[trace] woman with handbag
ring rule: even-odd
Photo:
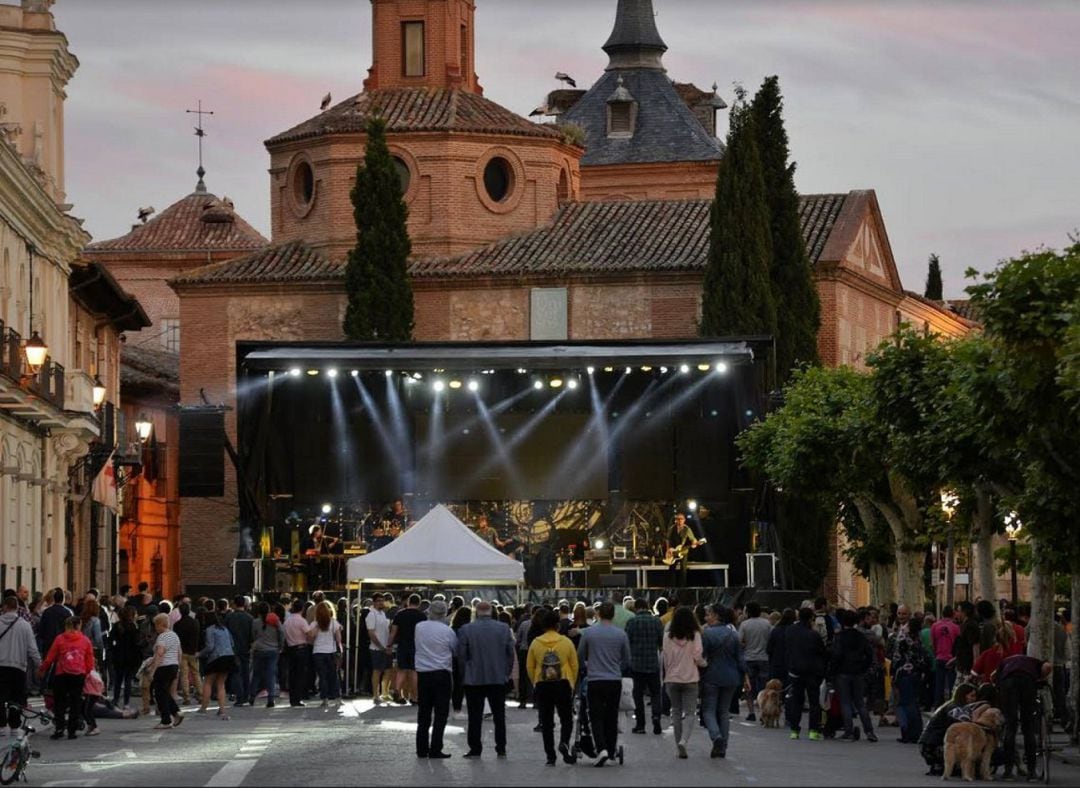
[[[135,608],[128,606],[120,608],[118,621],[110,630],[108,638],[108,661],[113,671],[112,690],[112,703],[118,706],[122,690],[125,709],[130,703],[132,686],[132,682],[142,662],[142,655],[139,643],[139,630],[135,620]]]
[[[237,663],[232,636],[217,612],[206,611],[204,615],[205,635],[205,646],[198,654],[206,659],[206,668],[204,672],[203,691],[199,713],[206,713],[212,693],[216,695],[219,705],[218,716],[223,720],[230,719],[225,707],[227,699],[225,684],[226,680]]]
[[[313,644],[312,652],[314,665],[318,678],[320,696],[322,700],[321,707],[326,708],[331,700],[338,701],[340,697],[340,684],[338,674],[338,666],[342,649],[341,628],[335,617],[335,609],[332,603],[324,600],[316,606],[315,621],[309,626],[308,635]]]

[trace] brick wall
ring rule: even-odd
[[[473,0],[373,0],[373,65],[365,82],[365,89],[427,86],[439,88],[459,88],[482,94],[475,72],[474,18],[475,6]],[[413,77],[404,77],[402,23],[407,21],[424,21],[426,75]]]
[[[647,200],[712,199],[716,194],[717,162],[685,162],[683,163],[637,164],[585,167],[581,169],[581,199],[587,201],[614,200]]]

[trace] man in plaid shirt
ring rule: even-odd
[[[660,619],[652,614],[645,598],[637,598],[634,603],[635,615],[626,624],[625,631],[630,643],[633,684],[633,696],[635,704],[635,726],[631,733],[645,734],[644,693],[648,688],[654,732],[658,736],[661,732],[661,680],[658,654],[662,646],[664,628]]]

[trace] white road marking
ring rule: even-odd
[[[118,751],[104,753],[94,756],[94,760],[101,760],[115,756],[119,756],[128,759],[136,759],[138,756],[133,750],[120,750]]]
[[[52,781],[43,784],[43,788],[50,788],[54,787],[59,788],[62,786],[82,786],[87,788],[91,788],[97,785],[100,780],[97,778],[82,780],[76,779]]]
[[[247,759],[245,760],[235,760],[227,763],[213,775],[209,781],[205,784],[205,788],[235,788],[241,785],[257,763],[257,759]]]

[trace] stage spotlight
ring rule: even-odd
[[[576,390],[578,387],[578,381],[575,379],[570,379],[567,383],[567,388],[571,390]]]
[[[694,512],[697,510],[698,506],[697,501],[693,499],[689,499],[687,503],[687,507],[689,511]]]
[[[628,366],[625,369],[625,374],[629,375],[630,374],[632,373],[632,368]]]
[[[551,379],[549,385],[553,388],[562,388],[564,381],[560,378],[555,378]]]
[[[710,364],[706,364],[702,363],[704,364],[699,364],[697,368],[698,368],[699,371],[706,372],[710,370]]]
[[[359,370],[353,369],[350,373],[351,377],[355,378],[359,377],[359,373],[360,374]]]
[[[593,545],[594,549],[598,550],[602,550],[605,545],[604,539],[595,539]]]
[[[641,371],[645,373],[651,372],[653,368],[650,366],[646,365],[641,367]]]
[[[608,366],[604,367],[604,372],[610,373],[614,372],[614,367],[612,366]]]
[[[715,366],[716,372],[720,374],[725,374],[728,370],[728,365],[723,362],[717,362]]]
[[[416,372],[417,373],[413,373],[412,378],[417,381],[422,380],[423,376],[422,373]]]
[[[589,366],[586,371],[589,376],[593,375],[595,371],[595,367],[591,366]]]
[[[461,381],[456,379],[450,381],[449,386],[451,389],[456,390],[460,389],[463,385]]]
[[[539,380],[536,380],[533,385],[534,390],[541,390],[545,387],[544,386],[543,382]]]
[[[319,375],[319,371],[314,369],[311,369],[307,370],[307,375],[312,377],[317,376]]]
[[[393,370],[385,370],[385,376],[389,378],[393,376]]]
[[[679,368],[680,373],[683,374],[688,374],[690,371],[690,367],[686,364],[682,364]]]
[[[480,387],[478,381],[474,380],[470,380],[468,383],[468,390],[474,393],[478,391]]]
[[[406,384],[409,385],[415,385],[418,381],[418,380],[412,377],[408,376],[404,378]]]
[[[338,374],[338,370],[335,368],[331,368],[326,371],[329,378],[336,378]]]
[[[523,368],[518,368],[517,371],[518,374],[527,374],[527,370]]]
[[[290,369],[289,374],[293,377],[299,377],[302,373],[300,368],[293,367],[295,368]]]
[[[440,380],[436,380],[433,384],[433,388],[436,393],[441,392],[445,390],[445,383]]]
[[[332,510],[332,505],[328,503],[324,503],[321,508],[323,514],[330,514]]]
[[[660,373],[663,374],[667,374],[669,370],[666,366],[662,366],[660,369]]]

